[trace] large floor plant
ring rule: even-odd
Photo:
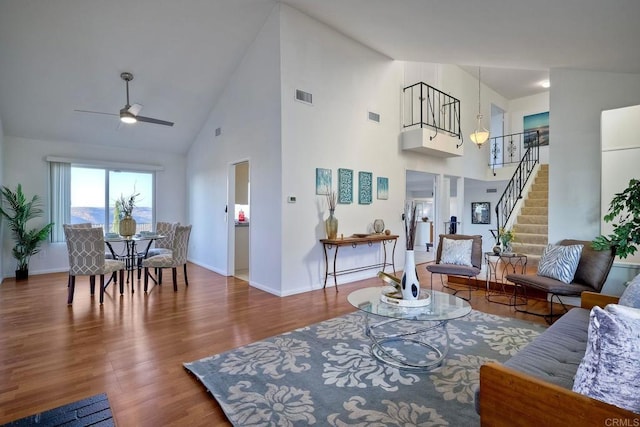
[[[631,179],[627,188],[620,193],[616,193],[610,203],[608,212],[603,218],[605,222],[611,222],[617,219],[617,223],[613,223],[613,232],[607,236],[603,235],[597,237],[593,242],[594,249],[601,250],[614,249],[617,256],[624,258],[635,253],[640,243],[640,180],[636,179]]]
[[[54,223],[50,223],[40,228],[35,228],[27,229],[27,224],[30,220],[41,217],[44,213],[42,207],[41,201],[39,195],[34,195],[29,201],[24,194],[19,183],[15,191],[5,186],[2,187],[1,192],[3,204],[0,208],[0,215],[6,220],[15,244],[12,251],[13,256],[17,260],[16,279],[26,279],[28,276],[28,266],[31,257],[39,252],[40,244],[47,239]]]

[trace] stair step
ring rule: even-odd
[[[521,213],[523,215],[548,215],[548,208],[546,207],[528,207],[526,206],[522,208]]]
[[[518,224],[516,223],[513,228],[516,235],[521,234],[539,234],[548,235],[548,225],[540,224]]]
[[[518,233],[517,233],[516,234],[516,241],[523,244],[541,244],[548,245],[548,236],[545,234]]]
[[[527,199],[548,199],[548,191],[530,191],[527,197]]]
[[[548,215],[519,215],[517,218],[517,224],[525,225],[525,224],[548,225]]]
[[[548,193],[548,182],[542,183],[540,183],[536,181],[531,187],[531,191],[536,191],[534,192],[543,191]]]
[[[524,203],[523,207],[543,207],[548,208],[548,198],[546,199],[533,199],[527,198]]]
[[[518,253],[522,253],[527,255],[531,254],[532,255],[539,255],[541,256],[543,252],[547,245],[545,244],[525,244],[514,241],[512,245],[513,250]]]

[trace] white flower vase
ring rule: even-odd
[[[407,250],[405,254],[405,260],[404,269],[401,282],[402,298],[405,300],[416,300],[419,298],[420,290],[420,286],[415,265],[415,255],[413,250]]]

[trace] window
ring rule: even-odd
[[[62,224],[90,223],[95,227],[101,227],[107,232],[118,232],[114,227],[114,213],[115,201],[122,196],[128,198],[133,194],[138,194],[136,198],[136,207],[132,213],[137,225],[136,231],[152,230],[155,216],[154,207],[154,172],[142,171],[125,171],[102,167],[78,166],[72,164],[51,162],[51,204],[52,220],[55,224],[56,232],[52,232],[52,241],[57,242],[64,241]]]

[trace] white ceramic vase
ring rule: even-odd
[[[401,282],[402,296],[404,300],[416,300],[419,298],[420,290],[420,285],[418,279],[415,263],[415,255],[413,250],[407,250],[405,254],[405,260],[404,269]]]

